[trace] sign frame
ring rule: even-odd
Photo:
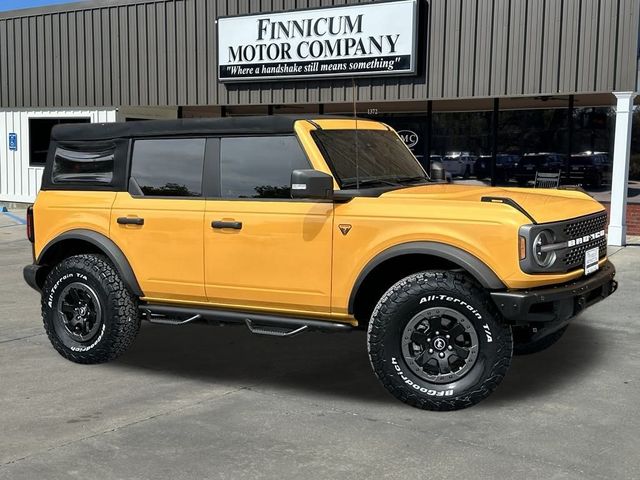
[[[419,0],[378,0],[373,2],[339,5],[333,5],[300,9],[288,9],[284,10],[258,13],[249,13],[237,15],[222,15],[215,19],[216,39],[215,51],[216,57],[216,73],[217,81],[222,84],[239,83],[289,81],[303,80],[312,81],[338,77],[343,78],[372,78],[384,76],[406,77],[418,75],[418,68],[419,62],[417,56],[419,49],[419,39],[418,35],[420,18]],[[391,70],[387,71],[368,72],[324,73],[301,75],[284,75],[239,77],[233,78],[221,78],[220,47],[220,37],[219,20],[249,17],[256,17],[292,13],[338,9],[348,7],[365,7],[411,1],[413,18],[411,35],[412,45],[410,59],[410,68],[399,72]],[[377,57],[363,57],[363,60],[373,60]]]
[[[8,147],[9,151],[16,152],[18,151],[18,136],[16,132],[9,132],[8,135]]]

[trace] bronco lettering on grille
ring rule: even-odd
[[[605,233],[604,229],[600,231],[590,234],[574,239],[568,240],[567,245],[568,247],[572,247],[595,240],[599,238],[604,237]]]

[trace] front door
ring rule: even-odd
[[[220,143],[218,191],[215,199],[207,199],[204,225],[206,294],[210,303],[228,307],[268,310],[274,309],[306,314],[330,313],[333,204],[329,203],[306,201],[295,201],[290,198],[290,180],[292,170],[311,168],[309,163],[295,136],[251,137],[222,138]]]
[[[206,138],[165,138],[161,139],[140,139],[134,141],[131,163],[131,175],[129,192],[119,192],[112,207],[110,233],[111,237],[124,253],[129,261],[146,298],[169,301],[195,301],[206,302],[204,287],[204,264],[203,225],[205,202],[202,192],[202,181]]]

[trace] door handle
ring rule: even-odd
[[[240,230],[242,229],[242,222],[234,221],[212,221],[211,226],[212,228],[217,229],[226,229],[224,228]]]
[[[144,225],[144,218],[136,217],[120,217],[117,219],[117,223],[121,225]]]

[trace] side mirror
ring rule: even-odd
[[[308,199],[329,200],[333,199],[333,177],[323,172],[311,169],[305,169],[303,170],[293,170],[291,177],[291,197],[295,199]]]
[[[430,169],[430,176],[432,180],[438,182],[442,182],[446,181],[446,172],[442,162],[438,160],[431,160]]]

